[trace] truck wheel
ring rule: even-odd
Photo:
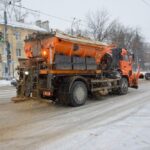
[[[124,95],[128,93],[128,80],[126,78],[122,78],[120,82],[120,88],[118,90],[119,95]]]
[[[77,82],[74,82],[71,88],[69,94],[70,92],[69,97],[69,104],[74,107],[80,106],[85,104],[85,103],[87,99],[87,94],[88,96],[87,92],[88,93],[87,87],[84,83],[80,81],[75,81]]]

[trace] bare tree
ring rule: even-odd
[[[125,48],[132,52],[134,52],[136,59],[136,64],[140,63],[142,67],[143,65],[144,67],[144,52],[145,46],[143,37],[139,29],[134,28],[126,26],[125,26],[122,24],[117,20],[111,20],[107,11],[105,10],[101,10],[103,11],[96,11],[95,13],[91,12],[90,12],[86,15],[87,25],[88,27],[83,30],[82,31],[79,25],[79,24],[74,25],[74,33],[76,36],[79,32],[81,36],[85,36],[95,40],[103,42],[112,43],[116,45],[121,48]],[[70,30],[69,29],[67,33],[69,33]]]
[[[26,9],[22,7],[22,0],[0,0],[0,18],[4,19],[3,18],[3,11],[5,10],[7,13],[7,17],[9,21],[25,22],[23,21],[27,19],[28,19],[29,15],[30,17],[33,16],[33,20],[35,18],[39,18],[40,13],[38,12],[34,12]]]
[[[108,35],[108,40],[113,43],[114,43],[120,47],[124,47],[128,49],[131,49],[132,47],[132,43],[135,36],[135,30],[129,27],[126,27],[120,23],[116,20],[112,23],[111,28]]]
[[[108,38],[109,33],[112,23],[110,21],[108,12],[106,10],[98,11],[98,9],[95,13],[91,12],[88,13],[86,17],[88,27],[89,35],[92,35],[95,40],[102,41],[106,41]]]
[[[82,36],[83,30],[81,28],[81,20],[76,18],[73,18],[73,20],[71,24],[71,27],[65,30],[65,33],[75,36],[79,36],[77,35]]]
[[[139,30],[136,30],[135,32],[135,36],[132,43],[132,49],[136,57],[136,61],[137,65],[139,62],[144,69],[144,50],[146,46],[146,45],[142,36]]]
[[[140,57],[141,62],[143,59],[143,53],[144,53],[143,51],[144,47],[143,49],[144,43],[143,38],[139,30],[138,29],[134,29],[130,27],[126,27],[122,25],[122,24],[117,21],[116,20],[113,24],[111,29],[109,33],[109,38],[108,38],[111,42],[116,44],[118,47],[122,47],[127,49],[131,51],[136,55],[137,63],[138,63]]]

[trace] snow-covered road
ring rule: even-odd
[[[138,90],[130,89],[128,95],[122,96],[112,96],[102,97],[96,100],[89,100],[85,106],[74,108],[67,107],[56,105],[52,103],[48,103],[36,101],[31,101],[19,103],[15,104],[10,101],[10,96],[15,95],[15,91],[13,87],[4,87],[0,88],[0,150],[9,150],[7,149],[16,150],[78,150],[150,150],[150,82],[142,81]]]
[[[10,81],[4,80],[0,80],[0,87],[6,86],[10,86],[11,85]]]

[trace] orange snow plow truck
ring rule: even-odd
[[[16,102],[29,99],[31,98],[52,100],[57,101],[63,104],[69,105],[74,107],[84,105],[89,95],[98,94],[107,94],[112,93],[120,95],[128,94],[128,87],[134,88],[138,88],[138,79],[139,73],[134,73],[132,69],[133,59],[133,54],[130,54],[127,49],[121,48],[117,48],[116,46],[94,41],[89,39],[78,37],[74,37],[60,32],[52,31],[49,33],[43,34],[39,33],[30,35],[26,38],[25,43],[25,53],[27,57],[26,59],[19,59],[18,74],[19,76],[17,90],[17,96],[11,99]]]

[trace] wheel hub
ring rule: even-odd
[[[78,101],[83,101],[85,96],[85,93],[83,88],[79,86],[75,89],[74,94],[74,95]]]

